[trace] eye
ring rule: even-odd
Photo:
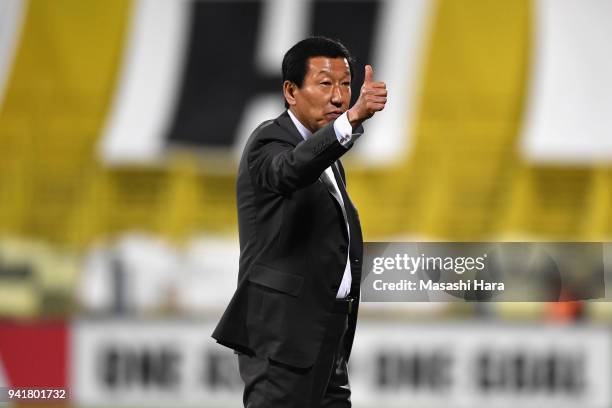
[[[346,81],[341,83],[343,84],[342,85],[346,87],[350,87],[350,82]]]
[[[325,80],[323,81],[321,81],[320,84],[324,86],[331,86],[331,81]]]

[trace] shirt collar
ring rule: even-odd
[[[298,120],[290,109],[287,110],[287,111],[293,123],[303,138],[306,140],[312,135],[312,132],[309,130]]]

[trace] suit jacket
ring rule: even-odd
[[[266,356],[276,361],[298,367],[308,367],[314,364],[346,265],[348,250],[352,274],[351,296],[357,299],[349,316],[349,325],[344,342],[347,358],[350,354],[356,324],[360,287],[363,240],[357,211],[346,194],[344,169],[338,160],[349,149],[338,142],[332,122],[316,132],[305,142],[286,111],[276,119],[263,122],[250,136],[240,162],[237,179],[237,200],[240,244],[241,248],[237,289],[213,334],[218,342],[241,352]],[[345,204],[343,211],[336,192],[325,179],[324,170],[331,165]],[[345,216],[349,224],[350,240],[347,234]]]

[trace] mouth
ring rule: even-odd
[[[341,116],[343,112],[338,110],[336,111],[329,112],[325,114],[325,117],[330,120],[334,120],[340,116]]]

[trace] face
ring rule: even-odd
[[[308,68],[302,86],[298,88],[295,84],[289,81],[284,82],[284,93],[291,110],[300,121],[313,133],[335,119],[348,109],[351,98],[351,77],[349,65],[345,58],[313,57],[308,60],[307,66]]]

